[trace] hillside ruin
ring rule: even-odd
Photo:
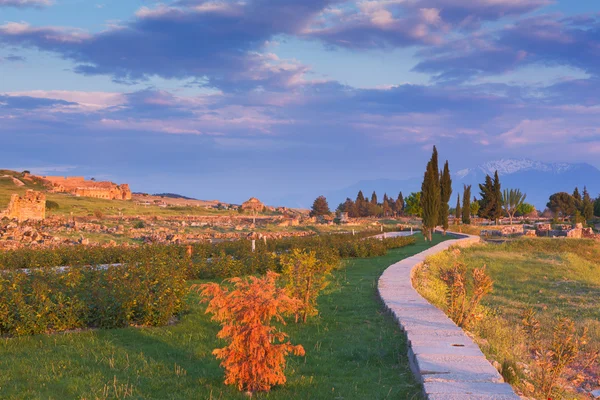
[[[104,181],[87,180],[83,177],[42,176],[41,178],[48,184],[52,193],[68,193],[78,197],[87,197],[110,200],[132,200],[132,194],[128,184],[123,184],[119,185],[112,182]]]
[[[7,209],[1,212],[0,213],[0,219],[4,218],[15,219],[21,222],[29,220],[34,221],[45,220],[46,202],[46,197],[44,193],[38,192],[28,189],[22,198],[19,194],[13,194]]]

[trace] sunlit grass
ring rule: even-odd
[[[214,337],[220,328],[203,313],[204,307],[198,305],[196,295],[189,295],[190,310],[176,325],[160,328],[101,330],[0,340],[0,399],[93,399],[98,398],[177,399],[191,398],[204,399],[241,399],[246,397],[234,389],[223,385],[223,372],[210,352],[223,345]],[[406,344],[402,333],[390,315],[385,312],[376,292],[378,276],[392,263],[430,247],[419,237],[416,244],[390,251],[385,257],[347,260],[344,268],[334,273],[333,282],[319,298],[319,316],[305,325],[290,324],[285,328],[294,344],[303,344],[307,353],[306,357],[291,357],[286,371],[289,383],[257,398],[287,399],[419,399],[420,389],[410,372],[406,358]],[[436,236],[435,243],[445,239]]]

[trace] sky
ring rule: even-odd
[[[314,194],[371,179],[402,179],[421,176],[434,144],[455,171],[500,158],[525,158],[546,162],[586,162],[600,168],[600,0],[250,0],[240,1],[164,0],[0,0],[0,167],[50,175],[81,175],[131,184],[133,191],[179,193],[199,198],[240,202],[254,195],[272,204],[295,193]]]

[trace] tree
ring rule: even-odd
[[[599,217],[600,217],[600,196],[598,196],[594,203],[594,216]]]
[[[368,215],[368,202],[365,198],[362,192],[363,191],[359,191],[355,202],[359,218],[360,217],[367,217]]]
[[[384,195],[382,206],[383,216],[386,217],[390,216],[392,212],[392,207],[390,204],[390,200],[385,192]]]
[[[525,216],[530,214],[537,210],[534,208],[536,207],[531,204],[523,202],[523,203],[518,206],[517,209],[517,214],[521,216]]]
[[[471,185],[464,185],[463,194],[463,206],[461,214],[462,214],[462,220],[463,224],[470,224],[471,222],[470,218],[471,214],[471,206],[470,202],[471,194]]]
[[[579,191],[578,187],[576,187],[573,192],[572,196],[574,200],[575,207],[577,210],[581,210],[582,208],[582,197]]]
[[[457,204],[455,210],[455,224],[458,225],[460,221],[461,215],[461,211],[460,194],[457,194]]]
[[[325,197],[324,196],[320,196],[315,199],[310,214],[311,217],[327,215],[331,214],[328,203]]]
[[[575,200],[573,196],[565,192],[560,192],[554,194],[550,196],[547,206],[556,216],[559,216],[563,219],[571,216],[575,214],[576,209],[575,204]]]
[[[474,197],[472,201],[470,204],[471,215],[478,215],[480,209],[480,205],[479,201],[475,198]]]
[[[286,287],[291,295],[303,302],[296,314],[296,323],[301,315],[302,320],[305,324],[308,316],[313,316],[319,314],[316,305],[318,294],[328,285],[328,276],[330,275],[331,265],[318,260],[314,251],[306,251],[298,249],[294,249],[291,254],[283,256],[281,261],[282,265],[282,273],[286,280]]]
[[[421,192],[412,192],[406,199],[406,206],[404,210],[406,214],[418,217],[422,217],[423,211],[421,205]]]
[[[583,196],[582,200],[581,213],[583,217],[586,221],[588,221],[592,219],[594,215],[594,204],[592,199],[588,192],[586,187],[584,186]]]
[[[348,214],[348,216],[352,218],[356,218],[359,216],[358,213],[356,205],[350,198],[347,198],[345,202],[343,204],[343,212],[349,213]]]
[[[371,203],[372,205],[376,205],[378,204],[378,200],[377,195],[375,191],[373,191],[371,198]]]
[[[449,204],[452,192],[452,182],[450,174],[448,161],[446,161],[444,167],[440,180],[440,194],[441,200],[439,218],[438,223],[443,227],[444,233],[448,230]]]
[[[508,215],[510,220],[510,225],[512,225],[513,219],[517,211],[519,206],[521,206],[526,198],[526,194],[522,194],[519,189],[505,189],[503,193],[502,200],[502,204],[505,211]]]
[[[396,201],[395,202],[395,209],[398,216],[402,215],[404,211],[405,207],[405,203],[404,198],[402,192],[400,192]]]
[[[431,241],[433,232],[438,223],[439,219],[441,203],[441,193],[439,177],[439,172],[437,169],[437,151],[434,145],[433,153],[430,161],[428,162],[421,189],[421,206],[423,210],[422,220],[423,232],[426,239]]]
[[[502,210],[501,206],[502,202],[502,195],[500,189],[501,188],[497,170],[494,176],[494,180],[488,175],[486,175],[484,184],[479,184],[480,192],[480,199],[479,203],[480,205],[479,216],[496,222],[502,215]]]
[[[269,391],[272,386],[286,383],[284,372],[286,364],[286,356],[291,353],[298,356],[306,354],[301,344],[295,346],[285,340],[289,336],[271,324],[273,320],[284,324],[284,316],[295,313],[301,306],[301,302],[289,296],[286,289],[278,288],[276,282],[279,274],[269,271],[265,277],[232,278],[228,280],[232,288],[214,283],[204,284],[194,288],[200,292],[202,302],[208,303],[206,313],[214,314],[211,319],[220,323],[222,327],[217,336],[221,339],[225,339],[228,343],[224,348],[216,349],[212,353],[221,361],[221,365],[225,370],[225,384],[237,386],[238,390],[252,392]]]

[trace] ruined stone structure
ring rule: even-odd
[[[265,205],[259,200],[256,198],[252,197],[247,201],[242,204],[242,210],[246,211],[261,212],[265,209]]]
[[[4,211],[0,212],[0,219],[4,218],[15,219],[21,222],[28,220],[36,221],[45,219],[46,203],[46,197],[44,193],[27,190],[24,196],[22,197],[17,194],[13,194],[7,209]]]
[[[51,191],[57,193],[69,193],[79,197],[88,197],[111,200],[131,200],[132,194],[128,184],[124,184],[118,185],[111,182],[99,182],[87,180],[83,177],[68,177],[46,176],[42,178],[51,185]]]

